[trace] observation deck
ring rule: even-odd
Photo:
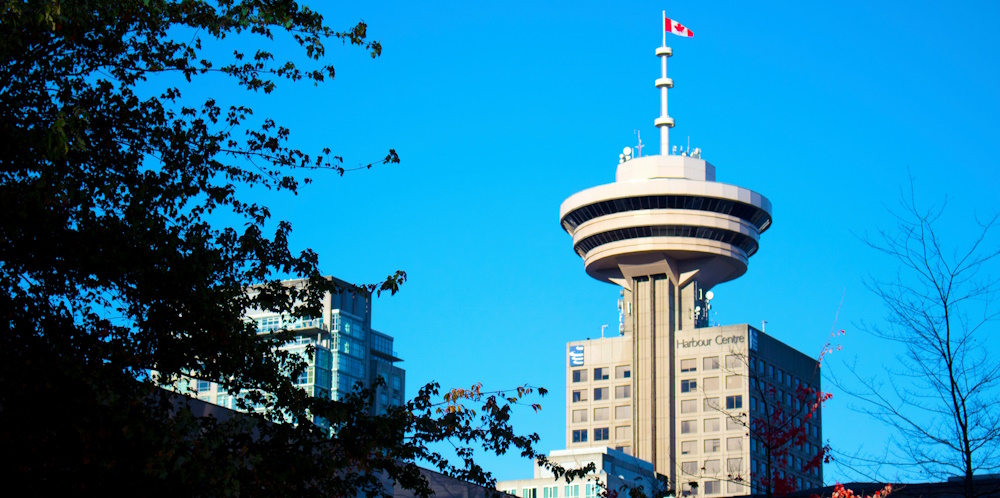
[[[625,161],[618,166],[615,183],[597,186],[574,194],[562,203],[560,213],[561,226],[573,237],[573,249],[584,261],[587,273],[596,279],[625,286],[630,272],[624,267],[648,264],[658,260],[673,261],[674,277],[698,269],[697,279],[704,289],[743,275],[747,269],[748,258],[758,250],[760,235],[771,226],[771,202],[763,196],[746,188],[715,182],[715,167],[702,159],[683,155],[654,155]]]

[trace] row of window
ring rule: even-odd
[[[722,461],[719,459],[712,459],[708,460],[704,460],[701,468],[696,461],[681,462],[681,472],[683,475],[692,476],[704,475],[713,476],[719,475],[722,471]],[[743,474],[743,458],[740,457],[726,459],[726,474],[735,476]]]
[[[746,365],[746,362],[742,356],[738,355],[725,355],[725,366],[728,371],[742,371]],[[720,369],[720,359],[716,356],[702,358],[702,368],[706,371],[716,370]],[[696,372],[698,367],[698,359],[691,358],[680,360],[680,368],[681,372]]]
[[[657,225],[655,226],[642,226],[611,230],[586,237],[574,245],[575,252],[582,257],[595,248],[602,245],[625,240],[631,240],[639,238],[669,237],[694,238],[712,240],[731,245],[742,250],[747,257],[753,256],[759,247],[758,241],[753,237],[734,231],[711,227],[688,225]]]
[[[592,429],[593,441],[606,441],[610,439],[610,428],[606,427]],[[631,439],[632,434],[631,430],[631,426],[619,426],[615,428],[614,436],[616,440],[622,440]],[[572,430],[572,443],[581,443],[588,442],[588,430],[584,429]]]
[[[818,451],[818,446],[806,443],[797,448],[806,454],[808,458],[804,458],[794,454],[788,456],[788,469],[797,471],[804,472],[804,468],[807,464],[809,459],[816,455]],[[763,456],[766,451],[766,446],[755,438],[751,440],[751,451]],[[809,470],[807,474],[818,476],[819,472],[818,466]]]
[[[651,195],[649,196],[638,196],[601,201],[575,209],[566,215],[561,223],[568,233],[574,230],[581,224],[595,218],[621,212],[655,209],[685,209],[721,213],[742,219],[752,224],[762,232],[770,225],[771,216],[761,208],[739,201],[702,196],[686,195]]]
[[[723,481],[717,480],[706,480],[699,486],[697,482],[692,482],[688,483],[688,487],[682,492],[682,496],[696,496],[700,493],[709,496],[722,494],[722,485]],[[726,481],[727,490],[727,494],[734,495],[747,495],[746,485],[742,482],[734,481]]]
[[[610,367],[593,368],[593,380],[596,381],[609,380],[610,376]],[[572,371],[572,383],[588,382],[588,369],[578,369]],[[631,375],[631,367],[627,365],[615,367],[615,379],[628,379]]]
[[[720,377],[708,377],[700,380],[701,390],[705,392],[711,392],[720,390]],[[725,377],[726,385],[726,389],[741,389],[744,385],[744,376],[740,375],[730,375]],[[699,387],[699,383],[698,379],[682,379],[680,382],[680,388],[682,393],[696,392]]]
[[[730,437],[726,438],[726,448],[727,452],[736,453],[742,452],[744,437]],[[705,439],[703,442],[703,453],[707,454],[721,452],[721,439]],[[698,446],[698,441],[690,440],[688,441],[682,441],[680,445],[681,455],[692,455],[697,454]]]
[[[599,407],[593,409],[593,421],[597,422],[610,420],[611,407]],[[615,420],[627,420],[631,419],[631,405],[615,406]],[[589,410],[585,409],[572,410],[571,414],[573,423],[583,423],[588,422],[588,416]]]
[[[796,489],[800,490],[813,487],[819,487],[820,485],[818,481],[813,481],[807,477],[804,481],[802,477],[795,477]],[[767,471],[766,462],[758,460],[756,464],[756,472],[760,475],[766,475]],[[785,470],[777,470],[779,479],[785,479],[786,474]],[[815,469],[811,469],[810,474],[818,478],[818,471]],[[793,475],[795,474],[790,472],[788,473]]]
[[[703,430],[705,433],[718,432],[721,430],[721,418],[712,418],[703,420]],[[740,418],[733,417],[726,417],[726,431],[741,431],[747,429]],[[698,420],[685,420],[681,422],[681,434],[696,434],[698,430]]]
[[[572,485],[564,485],[562,497],[558,495],[559,486],[545,486],[541,488],[542,492],[541,498],[575,498],[580,498],[581,485],[576,484]],[[516,488],[507,489],[503,490],[506,494],[523,498],[539,498],[538,493],[538,488],[530,487],[523,487],[519,495]],[[584,498],[597,498],[597,484],[589,483],[583,485]]]
[[[593,401],[599,401],[611,399],[609,387],[593,388]],[[615,399],[627,399],[631,397],[631,385],[615,386]],[[577,402],[588,401],[587,396],[589,390],[573,390],[571,398],[573,403]]]
[[[702,410],[705,413],[715,413],[719,412],[723,409],[720,403],[720,398],[716,397],[708,397],[701,400]],[[699,400],[695,399],[680,400],[680,412],[683,414],[698,413]],[[732,395],[725,398],[725,408],[730,410],[735,409],[742,408],[743,404],[743,399],[742,395]],[[752,397],[751,402],[755,401]]]

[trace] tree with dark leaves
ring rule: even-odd
[[[336,401],[308,397],[289,380],[304,367],[300,359],[276,349],[288,334],[258,335],[244,313],[253,308],[299,317],[316,316],[324,292],[338,292],[337,285],[319,273],[317,253],[289,248],[290,224],[270,221],[267,207],[237,194],[253,187],[294,193],[309,181],[302,173],[321,169],[344,174],[343,159],[324,149],[314,155],[289,146],[290,131],[271,119],[257,119],[249,107],[183,99],[182,91],[209,77],[220,91],[270,93],[279,84],[320,83],[333,77],[334,68],[324,63],[326,43],[337,40],[379,57],[382,45],[369,39],[365,22],[341,31],[328,27],[319,13],[285,0],[0,0],[0,312],[6,328],[0,335],[0,471],[6,486],[27,495],[120,493],[123,489],[156,495],[327,496],[381,495],[383,478],[427,494],[414,462],[420,459],[460,478],[489,486],[493,477],[473,461],[473,447],[503,454],[511,448],[532,458],[537,435],[516,435],[509,423],[510,408],[531,392],[525,387],[513,394],[478,392],[444,401],[433,383],[423,388],[414,400],[383,415],[369,414],[370,390]],[[151,378],[154,371],[162,380],[185,376],[217,382],[231,392],[258,393],[267,410],[219,419],[198,416]],[[301,53],[286,62],[266,50],[278,38],[293,42]],[[218,44],[228,36],[250,49],[222,57],[201,45]],[[399,271],[366,291],[395,293],[407,275]],[[458,464],[434,452],[433,443],[448,440],[459,447]],[[365,167],[400,161],[392,149],[382,159]],[[308,286],[285,286],[281,279],[304,278]],[[331,429],[312,423],[315,416],[329,422]]]

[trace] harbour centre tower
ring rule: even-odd
[[[666,70],[673,49],[662,45],[655,52],[660,59],[661,75],[654,81],[660,95],[660,116],[654,120],[660,134],[660,155],[633,157],[626,152],[618,163],[614,182],[586,189],[570,196],[561,204],[560,221],[591,278],[621,286],[620,329],[616,337],[570,342],[567,347],[567,448],[607,446],[652,463],[656,472],[681,485],[688,483],[687,493],[710,495],[750,494],[754,476],[774,470],[760,464],[763,454],[748,430],[751,419],[769,416],[760,406],[775,388],[790,411],[802,409],[794,394],[802,388],[819,389],[818,363],[748,325],[709,327],[711,288],[746,274],[750,257],[758,251],[761,236],[772,224],[772,205],[765,196],[746,188],[716,181],[716,167],[703,159],[700,149],[678,150],[668,139],[675,120],[668,115],[668,92],[674,85]],[[819,413],[806,418],[808,441],[795,447],[785,468],[799,489],[822,483],[822,473],[804,464],[820,445]]]

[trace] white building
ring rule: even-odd
[[[605,486],[610,490],[621,490],[624,485],[650,491],[658,490],[658,480],[651,464],[614,449],[603,447],[583,447],[552,451],[549,456],[550,461],[570,470],[583,468],[591,464],[595,466],[585,479],[576,479],[569,483],[563,478],[557,478],[549,471],[536,464],[533,478],[528,479],[501,481],[497,483],[497,489],[511,495],[523,498],[596,498],[599,494],[601,486]]]

